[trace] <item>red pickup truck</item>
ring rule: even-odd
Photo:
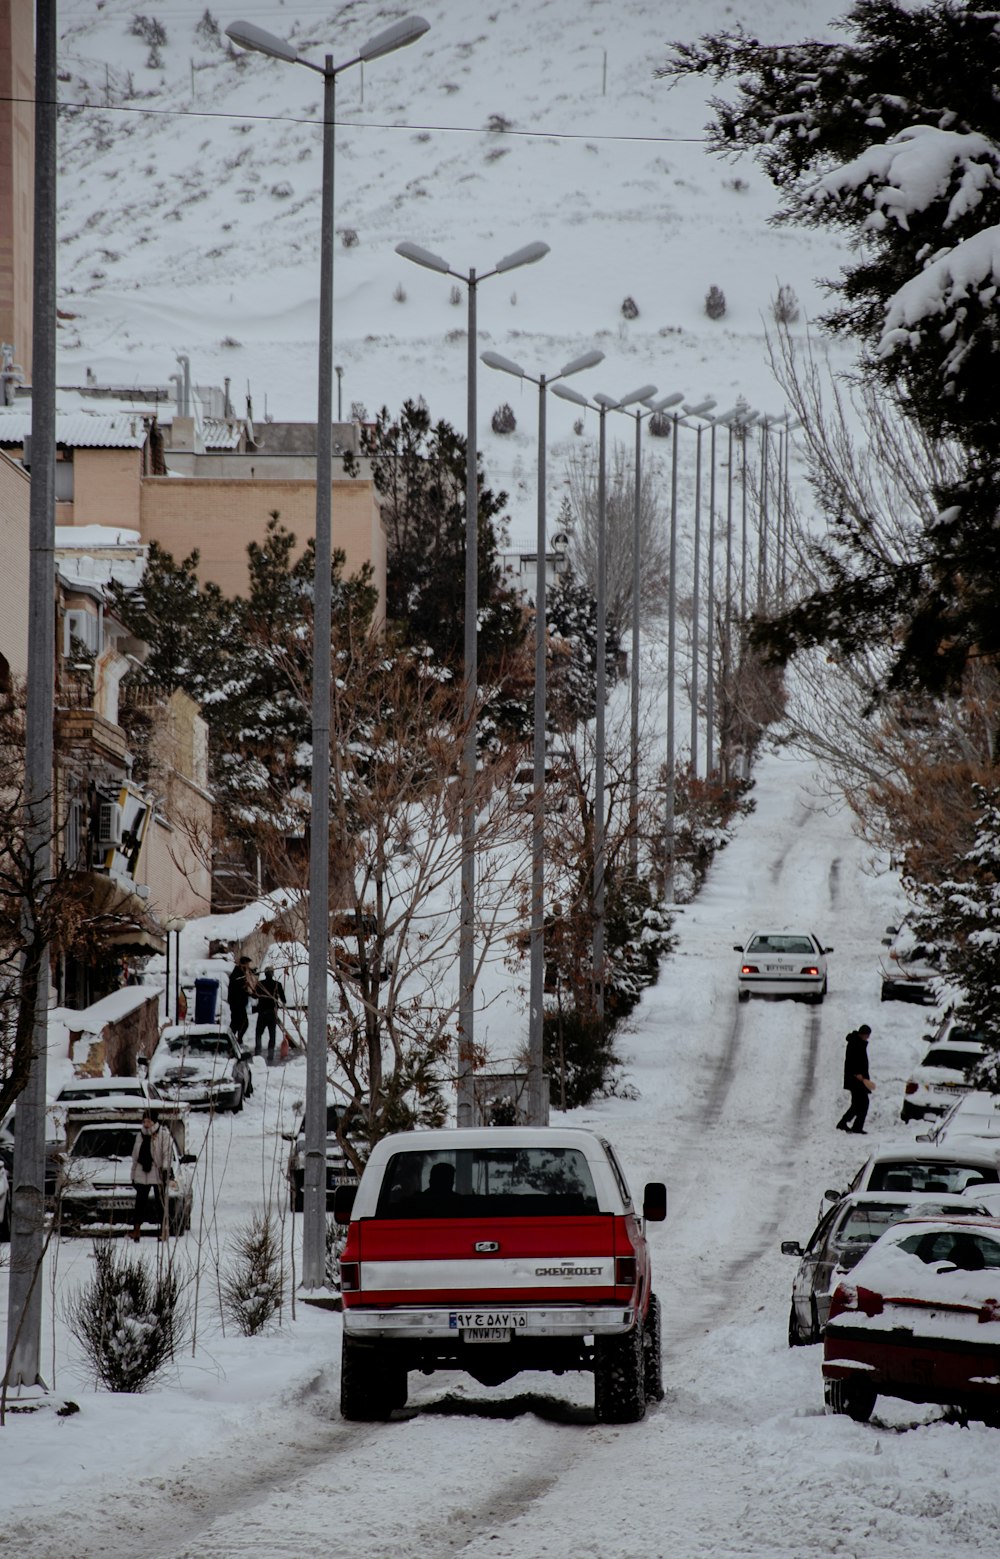
[[[595,1409],[598,1422],[623,1423],[642,1419],[648,1401],[662,1398],[660,1308],[654,1293],[644,1223],[666,1216],[666,1189],[659,1182],[646,1185],[641,1213],[636,1211],[615,1152],[605,1139],[582,1129],[511,1127],[413,1132],[386,1137],[374,1147],[358,1186],[340,1186],[336,1193],[335,1217],[349,1227],[341,1262],[343,1307],[341,1414],[351,1420],[381,1420],[406,1403],[408,1371],[464,1370],[484,1385],[498,1385],[524,1370],[590,1370],[595,1376]]]

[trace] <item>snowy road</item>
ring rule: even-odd
[[[278,1338],[209,1343],[213,1364],[196,1358],[172,1387],[143,1402],[81,1396],[82,1412],[58,1426],[60,1456],[51,1467],[67,1492],[36,1487],[0,1498],[6,1536],[33,1559],[252,1559],[256,1555],[521,1559],[799,1559],[817,1555],[958,1559],[1000,1550],[1000,1510],[993,1473],[1000,1444],[996,1432],[944,1423],[937,1412],[881,1401],[870,1426],[824,1416],[817,1348],[788,1350],[785,1336],[793,1263],[779,1254],[779,1240],[808,1235],[825,1185],[841,1184],[860,1159],[859,1145],[836,1133],[844,1032],[867,1017],[874,1029],[872,1133],[897,1134],[900,1088],[928,1019],[919,1009],[879,1005],[876,955],[885,924],[897,910],[892,881],[865,874],[866,854],[843,813],[828,813],[809,787],[807,767],[774,757],[761,766],[756,812],[718,862],[700,899],[679,917],[680,943],[621,1046],[638,1099],[611,1099],[575,1117],[612,1135],[637,1186],[661,1175],[670,1187],[669,1221],[652,1230],[658,1289],[664,1302],[666,1399],[639,1427],[595,1427],[588,1377],[522,1377],[493,1392],[460,1377],[412,1378],[409,1407],[387,1426],[346,1425],[336,1414],[339,1319],[310,1310]],[[835,946],[826,1004],[736,1003],[733,943],[767,921],[804,925]],[[23,1434],[51,1447],[51,1422]],[[97,1424],[104,1455],[84,1449]]]

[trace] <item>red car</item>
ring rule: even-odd
[[[824,1340],[823,1378],[827,1410],[866,1422],[880,1394],[913,1402],[952,1405],[1000,1427],[1000,1218],[957,1221],[942,1219],[902,1221],[882,1236],[834,1292]]]
[[[406,1402],[409,1371],[462,1370],[484,1385],[497,1385],[524,1371],[591,1371],[595,1379],[595,1411],[598,1422],[630,1423],[643,1418],[647,1402],[661,1399],[660,1310],[652,1285],[645,1222],[666,1216],[666,1190],[660,1182],[647,1184],[641,1206],[634,1206],[619,1161],[607,1140],[578,1128],[494,1128],[412,1132],[386,1137],[373,1148],[358,1186],[336,1187],[335,1218],[350,1225],[340,1267],[343,1299],[342,1415],[356,1421],[384,1418]]]

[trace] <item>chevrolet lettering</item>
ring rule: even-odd
[[[402,1133],[385,1138],[371,1152],[357,1188],[339,1189],[334,1216],[349,1227],[341,1261],[343,1309],[341,1412],[351,1420],[383,1420],[407,1402],[409,1372],[464,1371],[485,1386],[496,1386],[524,1371],[591,1372],[598,1422],[634,1423],[662,1396],[660,1306],[653,1289],[646,1225],[666,1215],[666,1189],[658,1182],[646,1185],[641,1208],[633,1205],[622,1168],[610,1143],[592,1132],[574,1128],[491,1127]]]

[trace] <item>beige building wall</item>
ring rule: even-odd
[[[31,379],[33,246],[33,189],[34,173],[33,120],[34,75],[34,25],[32,0],[0,0],[0,341],[12,344],[15,358]]]
[[[22,468],[0,452],[0,651],[12,676],[24,678],[27,672],[28,628],[29,520],[30,479]]]
[[[211,867],[213,836],[212,798],[207,788],[208,751],[206,722],[201,718],[198,704],[180,689],[169,698],[155,737],[154,777],[151,782],[161,797],[144,839],[135,878],[149,887],[148,907],[162,924],[174,916],[188,919],[209,913],[211,904]]]
[[[282,525],[296,536],[296,557],[302,553],[315,528],[315,483],[308,480],[266,480],[147,477],[142,482],[140,531],[144,544],[154,540],[179,560],[196,548],[200,554],[199,579],[216,582],[226,595],[244,594],[248,583],[246,548],[250,541],[263,542],[271,513],[277,509]],[[384,622],[385,598],[386,537],[371,481],[346,479],[332,483],[332,516],[333,546],[346,554],[346,575],[356,574],[367,561],[372,563],[379,596],[376,619]]]
[[[114,525],[135,530],[140,529],[142,451],[137,449],[76,448],[73,455],[73,505],[57,504],[58,524],[91,525]],[[64,517],[71,509],[71,518]]]

